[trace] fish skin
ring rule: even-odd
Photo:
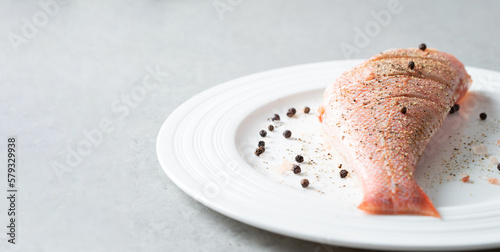
[[[325,136],[329,143],[345,157],[359,178],[364,189],[364,197],[358,208],[372,214],[408,214],[441,217],[426,194],[418,185],[414,177],[414,172],[427,144],[442,124],[451,107],[465,95],[472,82],[462,63],[452,55],[432,49],[423,50],[408,48],[410,49],[394,49],[378,54],[343,74],[325,90],[322,103],[319,109],[319,119],[322,123]],[[411,70],[408,65],[411,60],[416,66]],[[401,112],[404,106],[407,113]]]

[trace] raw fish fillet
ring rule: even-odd
[[[392,49],[377,55],[344,73],[325,90],[322,104],[319,109],[319,118],[322,123],[326,138],[348,161],[360,180],[364,191],[364,197],[358,208],[372,214],[408,214],[441,217],[428,197],[414,179],[414,172],[418,162],[431,138],[442,124],[451,107],[465,95],[472,82],[462,63],[452,55],[432,49],[421,50],[417,49]]]

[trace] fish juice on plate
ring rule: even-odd
[[[364,197],[358,208],[373,214],[409,214],[433,216],[440,216],[430,200],[416,182],[414,172],[418,162],[431,138],[442,124],[451,107],[465,95],[472,81],[461,62],[452,55],[423,47],[419,49],[393,49],[379,54],[373,57],[343,74],[325,90],[322,104],[319,109],[319,118],[331,146],[339,151],[347,158],[357,174],[363,187]]]

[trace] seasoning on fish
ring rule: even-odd
[[[414,69],[415,65],[416,64],[412,61],[410,61],[408,65],[408,66],[412,71]]]
[[[393,49],[376,55],[350,70],[345,72],[335,81],[328,86],[323,95],[323,101],[318,111],[326,139],[332,147],[349,161],[349,165],[356,174],[363,187],[364,197],[358,208],[370,214],[411,214],[415,215],[440,216],[429,198],[416,182],[414,175],[415,169],[425,149],[431,138],[442,124],[451,107],[462,99],[471,85],[471,80],[462,63],[451,55],[422,45],[417,49]],[[412,61],[419,67],[417,71],[408,71],[408,61]],[[406,107],[411,113],[402,114],[401,107]],[[356,103],[351,102],[356,99]]]

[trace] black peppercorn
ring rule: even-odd
[[[265,142],[263,141],[259,141],[258,146],[259,147],[265,147]]]
[[[292,169],[295,175],[296,174],[297,174],[301,172],[301,169],[299,165],[295,165],[295,163],[292,167]]]
[[[290,108],[287,113],[288,118],[289,117],[293,117],[296,113],[296,109],[294,108]]]
[[[274,130],[274,126],[273,125],[269,125],[268,128],[269,131],[273,131]]]
[[[274,114],[274,118],[273,116],[272,121],[279,121],[280,119],[280,118],[279,114]]]
[[[455,108],[453,105],[450,109],[449,114],[452,114],[456,112]]]
[[[256,149],[254,153],[255,153],[255,155],[259,156],[265,151],[265,147],[261,147],[263,146],[259,147]]]
[[[403,114],[406,114],[407,112],[407,108],[405,107],[404,106],[401,110],[402,115]]]
[[[309,183],[309,180],[307,179],[302,179],[300,182],[302,187],[304,188],[308,187]]]
[[[416,64],[412,61],[410,61],[408,65],[408,66],[412,71],[414,69],[415,65]]]
[[[485,120],[487,117],[486,113],[482,112],[484,113],[480,113],[480,118],[481,120]]]
[[[295,161],[299,163],[302,163],[304,160],[303,156],[299,155],[298,154],[295,158]]]
[[[341,178],[345,178],[348,174],[348,171],[344,169],[343,168],[340,172],[340,176]]]
[[[426,49],[426,44],[423,43],[419,45],[419,49],[423,51],[427,50]]]
[[[293,133],[289,130],[285,130],[283,133],[283,136],[286,138],[290,138],[292,134]]]
[[[304,113],[308,114],[310,112],[310,108],[306,106],[304,109]]]
[[[259,134],[261,137],[265,137],[267,134],[268,133],[264,130],[261,130],[259,133]]]
[[[455,104],[453,107],[455,110],[455,112],[458,112],[460,108],[460,105],[459,104]]]

